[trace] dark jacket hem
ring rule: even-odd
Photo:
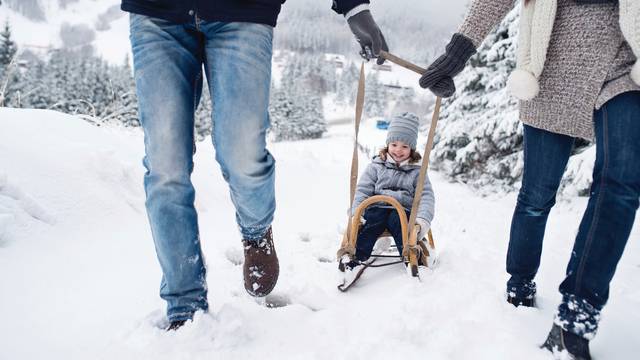
[[[280,11],[280,6],[276,7],[262,7],[256,6],[249,9],[204,9],[199,11],[196,15],[201,19],[207,21],[236,22],[245,22],[265,24],[275,27],[277,22],[277,18]],[[170,9],[166,10],[160,8],[147,6],[137,3],[131,1],[123,0],[120,8],[124,11],[161,19],[177,23],[186,23],[193,20],[193,15],[189,15],[189,8]]]

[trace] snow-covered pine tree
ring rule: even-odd
[[[418,103],[416,93],[414,88],[406,87],[402,88],[394,103],[392,114],[400,114],[404,112],[410,112],[415,114],[423,112],[422,104]]]
[[[43,109],[48,107],[52,102],[50,92],[52,89],[47,88],[43,82],[49,73],[46,69],[46,63],[41,59],[34,55],[28,57],[29,59],[27,65],[26,71],[22,72],[19,80],[22,85],[22,90],[18,100],[18,96],[14,96],[14,100],[10,106],[14,107]],[[25,55],[29,52],[25,52],[21,54]]]
[[[373,71],[367,74],[365,81],[365,93],[364,114],[368,117],[383,117],[387,115],[387,108],[388,104],[387,91],[386,92],[383,85],[380,81],[377,72]],[[357,85],[357,79],[356,81],[356,87]]]
[[[322,113],[322,105],[319,97],[303,92],[292,91],[286,88],[277,88],[272,91],[271,96],[270,107],[271,127],[270,131],[274,141],[287,141],[320,138],[326,131],[326,123],[323,118]]]
[[[522,126],[518,119],[517,100],[507,94],[506,85],[508,75],[516,67],[515,44],[517,37],[517,21],[519,9],[514,9],[480,46],[477,54],[471,58],[467,67],[456,79],[457,94],[443,101],[441,116],[432,157],[433,167],[454,179],[468,183],[475,187],[489,190],[485,185],[492,185],[510,189],[522,174]]]
[[[283,75],[280,88],[272,88],[270,101],[271,133],[274,141],[311,139],[321,137],[326,131],[326,125],[322,105],[321,94],[327,89],[319,84],[325,82],[318,77],[322,72],[318,69],[319,63],[308,55],[294,53],[288,63]]]
[[[20,57],[20,70],[12,73],[12,77],[7,91],[6,106],[28,108],[52,109],[72,114],[79,114],[90,118],[93,123],[99,124],[107,122],[132,126],[139,126],[135,93],[135,87],[128,58],[123,65],[110,65],[98,57],[84,53],[81,49],[77,51],[58,49],[49,53],[46,62],[25,50]]]
[[[18,75],[16,69],[15,57],[17,53],[17,47],[15,43],[11,38],[11,28],[9,22],[7,20],[3,29],[0,33],[0,106],[6,106],[10,102],[9,95],[17,85]]]
[[[10,64],[14,57],[17,52],[17,47],[15,43],[12,39],[11,28],[10,24],[8,20],[6,20],[3,28],[0,34],[0,68],[6,68]]]
[[[203,141],[206,137],[210,135],[212,131],[212,102],[210,97],[210,93],[206,77],[203,81],[203,89],[200,101],[198,106],[196,110],[194,122],[196,141]]]
[[[100,114],[100,121],[119,124],[126,126],[139,126],[138,111],[138,107],[135,89],[135,83],[133,79],[128,54],[124,60],[122,66],[114,66],[109,68],[109,82],[111,94],[109,103]]]
[[[514,190],[519,184],[523,168],[522,141],[522,125],[519,119],[517,100],[507,93],[506,84],[509,74],[516,66],[516,54],[519,5],[507,15],[502,23],[491,33],[479,48],[477,54],[470,59],[467,68],[456,78],[457,94],[443,101],[442,111],[432,157],[433,168],[441,171],[451,178],[469,184],[485,193],[493,192],[496,187],[506,190]],[[561,184],[560,192],[569,195],[588,196],[594,157],[594,150],[587,148],[591,145],[584,140],[576,139],[576,146]]]
[[[352,62],[348,62],[343,69],[338,81],[336,85],[336,102],[340,105],[345,105],[354,103],[357,91],[357,86],[359,75],[359,71],[357,66]]]

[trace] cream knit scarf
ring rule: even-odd
[[[519,32],[519,42],[517,52],[517,66],[508,79],[507,87],[514,96],[522,100],[530,100],[537,96],[539,91],[538,80],[543,70],[557,9],[557,0],[530,0],[522,9]],[[619,0],[620,14],[620,27],[625,38],[635,55],[640,59],[640,0]],[[634,64],[630,75],[634,82],[640,85],[640,60]]]

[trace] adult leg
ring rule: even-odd
[[[238,23],[203,22],[201,29],[206,37],[206,63],[205,67],[213,103],[213,140],[216,151],[216,159],[220,165],[224,178],[229,184],[232,201],[236,209],[236,218],[244,240],[255,241],[262,239],[272,223],[275,209],[275,160],[266,148],[266,132],[270,123],[268,111],[270,84],[273,28],[267,25],[248,23]]]
[[[640,91],[623,93],[611,100],[595,113],[596,147],[596,159],[589,202],[581,222],[567,269],[567,276],[560,286],[560,291],[563,295],[563,301],[558,310],[556,323],[566,330],[590,340],[595,334],[599,318],[599,312],[606,303],[609,296],[609,285],[625,247],[633,225],[640,196]]]
[[[140,118],[145,137],[145,156],[143,162],[147,170],[144,179],[147,211],[158,258],[163,272],[160,295],[168,303],[167,312],[170,322],[190,319],[196,310],[208,310],[204,262],[199,241],[197,215],[194,206],[195,193],[190,177],[193,167],[192,155],[194,151],[193,141],[194,113],[201,92],[202,80],[201,76],[202,40],[188,25],[179,25],[166,21],[132,13],[130,20],[131,40]]]
[[[378,237],[383,233],[387,225],[387,220],[391,211],[390,209],[377,207],[370,207],[365,210],[364,216],[365,222],[361,227],[358,233],[358,237],[356,245],[356,260],[361,261],[366,261],[370,257]]]
[[[574,139],[568,136],[554,133],[524,125],[524,170],[522,183],[512,221],[506,264],[507,271],[511,276],[507,284],[507,290],[509,297],[509,301],[515,300],[516,305],[525,300],[532,301],[535,291],[535,284],[533,280],[539,267],[544,234],[548,215],[555,202],[557,190],[570,155]]]
[[[199,27],[205,35],[205,66],[213,104],[213,141],[216,151],[216,159],[220,165],[223,176],[229,185],[231,198],[236,210],[236,219],[243,238],[245,260],[243,265],[244,287],[251,296],[265,296],[273,290],[279,276],[279,264],[273,241],[271,226],[275,209],[275,160],[266,148],[266,132],[270,122],[268,113],[270,82],[273,28],[267,25],[237,22],[230,23],[214,22],[203,22]]]

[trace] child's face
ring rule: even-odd
[[[388,152],[396,162],[401,162],[409,158],[411,151],[410,146],[405,143],[401,141],[395,141],[388,144]]]

